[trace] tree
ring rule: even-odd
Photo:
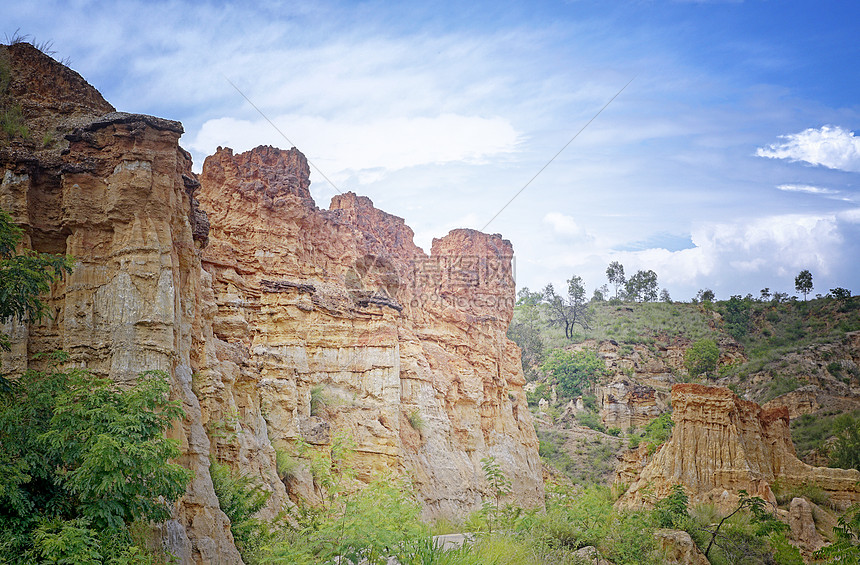
[[[688,510],[689,498],[684,489],[680,484],[673,484],[670,490],[670,494],[656,503],[652,512],[658,528],[683,529],[691,519]]]
[[[614,261],[609,264],[606,273],[609,283],[614,285],[615,289],[615,299],[618,299],[618,291],[620,287],[624,286],[626,281],[623,266],[619,261]]]
[[[743,299],[740,295],[733,295],[724,305],[725,322],[727,332],[737,340],[741,339],[748,334],[751,320],[752,299],[751,295]]]
[[[720,352],[716,342],[712,339],[703,339],[694,343],[685,351],[684,360],[684,364],[690,377],[696,377],[702,374],[707,374],[711,373],[716,369],[719,359]]]
[[[99,551],[104,557],[111,551],[125,551],[131,544],[128,527],[134,521],[163,521],[170,517],[169,505],[183,494],[191,478],[191,471],[169,461],[181,455],[177,442],[164,438],[164,432],[184,414],[180,402],[167,400],[169,386],[164,373],[144,373],[131,388],[122,389],[108,379],[96,377],[81,368],[61,372],[57,367],[69,358],[58,353],[47,371],[26,371],[9,394],[0,399],[0,530],[8,534],[4,541],[7,551],[21,558],[11,563],[30,563],[38,560],[35,556],[62,550],[63,540],[78,539],[80,552]],[[56,563],[89,562],[78,554],[68,553]]]
[[[670,295],[667,289],[663,288],[660,293],[660,300],[663,302],[668,303],[672,303],[672,300]]]
[[[581,277],[575,275],[568,280],[568,293],[566,298],[555,293],[553,285],[549,284],[545,287],[542,293],[543,302],[547,307],[550,322],[557,325],[563,325],[565,329],[565,336],[569,341],[573,339],[575,325],[579,325],[588,330],[591,317],[585,297],[585,290]]]
[[[860,505],[854,505],[847,510],[844,515],[839,518],[837,524],[833,529],[835,539],[834,543],[819,550],[813,554],[814,558],[822,560],[832,564],[849,564],[856,565],[860,560]]]
[[[604,285],[594,289],[593,294],[591,300],[593,302],[602,302],[607,300],[608,294],[608,287],[605,283]]]
[[[571,351],[556,349],[551,352],[550,356],[542,365],[543,370],[549,372],[553,379],[557,381],[562,392],[568,397],[574,397],[581,394],[583,388],[591,384],[605,372],[605,364],[593,350]]]
[[[713,290],[705,288],[707,289],[700,289],[697,294],[697,300],[703,303],[708,302],[713,302],[715,298],[715,294]]]
[[[771,292],[769,287],[766,287],[760,290],[760,299],[763,303],[764,302],[768,301],[771,297]]]
[[[656,301],[658,297],[658,288],[657,274],[652,270],[643,271],[639,270],[626,281],[625,289],[628,297],[640,302],[647,301]]]
[[[804,297],[804,301],[806,302],[808,293],[813,290],[813,280],[812,275],[809,270],[802,270],[795,279],[795,285],[796,291],[802,293]]]
[[[540,330],[542,293],[534,292],[525,287],[519,291],[513,319],[508,329],[508,337],[521,348],[521,360],[524,373],[527,379],[532,380],[537,377],[534,367],[540,364],[544,355],[544,347]]]
[[[73,261],[68,257],[34,252],[27,249],[18,253],[17,249],[23,237],[23,230],[12,222],[12,218],[4,211],[0,210],[0,322],[4,323],[10,320],[15,320],[21,322],[36,321],[48,314],[47,306],[39,297],[50,291],[50,285],[71,271]],[[4,335],[1,344],[8,351],[8,342]]]

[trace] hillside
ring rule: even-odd
[[[616,436],[634,438],[634,445],[648,422],[669,409],[668,395],[673,382],[698,382],[730,388],[742,397],[770,407],[785,406],[790,412],[793,437],[799,456],[810,464],[827,464],[827,458],[818,447],[834,440],[836,416],[860,410],[860,298],[821,297],[808,302],[740,299],[702,303],[591,301],[588,329],[577,325],[572,340],[565,339],[563,328],[550,322],[544,305],[522,293],[508,335],[521,346],[530,404],[538,417],[540,437],[558,439],[558,431],[579,424],[605,433],[600,441],[617,446]],[[557,348],[570,351],[595,350],[606,369],[581,391],[581,400],[565,395],[541,366]],[[684,365],[684,354],[694,343],[712,339],[720,350],[717,368],[706,375],[691,376]],[[594,458],[582,458],[582,449],[569,445],[571,457],[597,469],[606,467]],[[537,405],[542,397],[547,403],[542,412]]]

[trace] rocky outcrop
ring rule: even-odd
[[[600,394],[599,400],[602,407],[602,420],[607,427],[625,430],[632,427],[643,427],[668,409],[668,392],[659,391],[649,386],[640,384],[625,376],[619,376],[609,383],[598,387]]]
[[[537,443],[525,399],[518,349],[504,337],[513,309],[512,247],[499,236],[461,229],[434,241],[430,256],[417,247],[404,220],[377,210],[369,199],[350,193],[335,196],[329,210],[317,209],[309,193],[308,164],[298,151],[261,147],[240,155],[223,148],[205,161],[199,197],[212,225],[203,261],[211,280],[216,307],[212,320],[214,359],[230,361],[201,369],[199,380],[204,398],[204,422],[215,421],[234,411],[257,416],[241,418],[243,431],[234,458],[242,462],[268,442],[287,451],[314,416],[310,395],[321,387],[327,397],[325,418],[334,431],[348,434],[355,442],[357,472],[363,479],[385,469],[408,473],[423,499],[426,517],[450,515],[478,507],[483,489],[480,458],[494,456],[515,484],[515,499],[532,506],[541,503],[541,485]],[[261,460],[260,472],[273,467]]]
[[[691,538],[690,534],[682,530],[658,529],[654,533],[658,546],[658,551],[664,564],[669,565],[709,565],[709,561]]]
[[[687,340],[675,338],[669,340],[664,336],[652,345],[620,345],[614,340],[586,340],[570,348],[595,350],[603,360],[608,378],[593,388],[598,400],[602,421],[606,427],[624,430],[631,428],[641,428],[668,409],[671,386],[676,382],[678,375],[687,373],[684,367],[684,353],[691,343]],[[728,365],[745,360],[741,346],[732,340],[723,340],[720,344],[720,365]]]
[[[188,417],[169,433],[182,445],[181,463],[194,471],[194,480],[160,534],[182,563],[240,563],[225,516],[219,509],[208,472],[209,456],[227,461],[243,473],[259,477],[273,494],[263,517],[272,516],[299,495],[313,499],[316,485],[307,469],[298,469],[288,491],[276,470],[276,449],[288,451],[300,437],[315,450],[326,451],[347,435],[355,445],[355,465],[360,481],[382,473],[410,476],[429,518],[477,509],[486,490],[480,459],[493,455],[514,484],[513,498],[524,505],[541,505],[543,495],[536,436],[526,404],[518,348],[505,337],[514,301],[510,243],[499,236],[459,229],[434,242],[429,256],[416,246],[403,220],[375,209],[369,199],[349,193],[334,198],[329,210],[317,209],[310,195],[308,165],[299,151],[262,147],[238,156],[223,148],[207,160],[200,180],[191,171],[190,155],[178,146],[180,123],[144,115],[117,113],[83,79],[31,47],[2,48],[16,76],[46,75],[33,83],[15,82],[14,96],[24,101],[25,117],[64,136],[50,147],[20,138],[0,146],[0,203],[25,230],[30,248],[73,255],[75,271],[55,287],[49,300],[54,317],[42,325],[10,327],[14,350],[2,359],[4,372],[24,371],[33,353],[64,348],[76,365],[124,382],[146,369],[164,369],[171,377],[171,395],[182,401]]]
[[[788,521],[790,529],[790,538],[797,545],[808,551],[814,551],[819,549],[825,545],[825,541],[817,531],[811,503],[804,498],[796,497],[790,502]]]
[[[742,400],[728,389],[692,384],[677,384],[671,388],[674,426],[671,438],[645,467],[618,504],[629,507],[651,502],[668,494],[672,485],[681,484],[693,500],[714,502],[722,505],[733,504],[740,489],[775,502],[770,486],[777,478],[784,489],[811,483],[824,490],[833,505],[843,508],[860,500],[860,471],[809,466],[797,459],[790,436],[788,412],[785,408],[764,409],[754,402]]]

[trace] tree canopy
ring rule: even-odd
[[[807,296],[813,289],[813,280],[811,272],[808,270],[802,270],[795,279],[795,285],[796,291],[802,293],[806,302]]]

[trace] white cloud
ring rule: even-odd
[[[745,278],[748,274],[760,278],[776,274],[785,275],[804,268],[813,269],[822,274],[827,274],[839,259],[840,249],[843,239],[839,227],[839,218],[833,215],[806,215],[793,214],[759,218],[744,222],[706,224],[693,230],[691,237],[696,247],[673,252],[662,249],[654,249],[618,254],[622,261],[626,261],[636,268],[652,268],[660,275],[661,283],[692,285],[715,278],[725,281],[733,277]]]
[[[360,183],[377,181],[388,172],[419,165],[459,162],[480,163],[490,157],[496,157],[515,152],[519,136],[508,120],[453,114],[441,114],[434,117],[420,117],[376,118],[362,121],[332,120],[316,116],[285,115],[272,118],[279,129],[313,161],[320,170],[335,181],[354,176]],[[228,146],[240,153],[263,143],[282,147],[289,143],[264,119],[253,121],[232,118],[220,118],[206,121],[188,145],[196,153],[204,155],[212,154],[217,146]]]
[[[783,184],[776,187],[776,188],[782,191],[791,192],[797,192],[821,195],[828,195],[839,194],[836,190],[809,185],[797,184]]]
[[[757,149],[756,156],[805,162],[815,165],[821,165],[829,168],[853,172],[860,172],[860,138],[856,137],[853,132],[841,128],[837,126],[824,126],[818,129],[810,128],[799,133],[780,136],[783,142],[772,144],[766,147]]]
[[[582,227],[578,225],[573,217],[556,212],[552,212],[545,215],[543,219],[544,223],[549,224],[554,233],[567,239],[582,240],[589,240],[593,239]]]

